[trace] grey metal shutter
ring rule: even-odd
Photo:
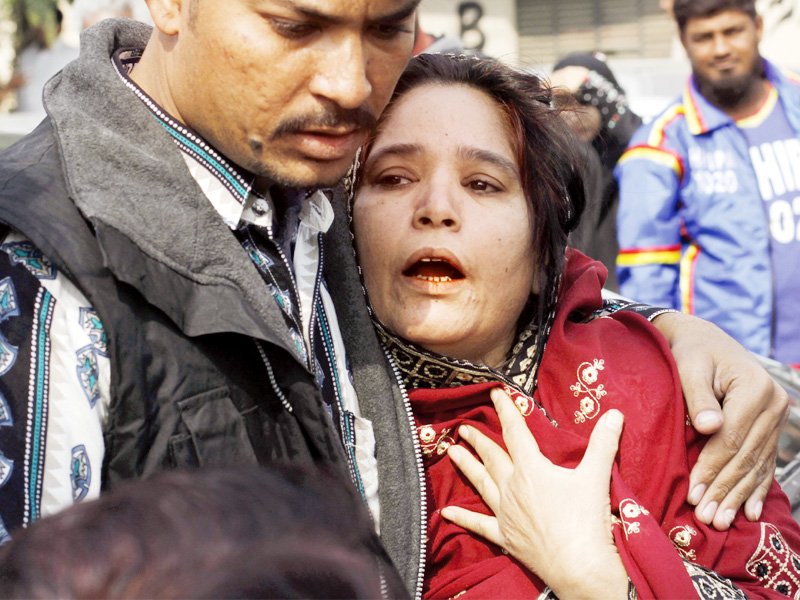
[[[674,25],[670,17],[661,11],[656,0],[517,0],[517,15],[520,38],[519,56],[521,62],[543,69],[549,69],[558,58],[572,51],[601,50],[611,58],[664,58],[670,55],[674,29]]]

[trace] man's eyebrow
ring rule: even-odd
[[[348,19],[341,17],[326,13],[310,6],[304,6],[296,0],[272,0],[277,3],[306,17],[321,22],[331,24],[340,24]],[[389,13],[372,18],[370,22],[390,23],[404,20],[410,16],[416,11],[421,0],[411,0],[403,6]]]
[[[484,149],[471,146],[459,146],[458,151],[459,157],[468,160],[473,160],[481,162],[487,162],[500,168],[517,179],[520,175],[517,165],[512,161],[497,153]]]
[[[398,156],[409,156],[421,153],[422,149],[420,145],[408,143],[398,143],[380,148],[369,153],[365,166],[368,167],[384,157],[393,155]]]
[[[373,22],[390,23],[402,21],[411,16],[417,9],[421,1],[422,0],[410,0],[407,4],[387,14],[378,16],[372,19]]]

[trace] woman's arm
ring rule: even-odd
[[[464,448],[452,445],[448,451],[449,457],[477,489],[495,516],[484,515],[453,506],[442,509],[442,516],[498,545],[539,576],[561,598],[628,598],[628,578],[612,539],[609,483],[622,425],[622,412],[611,410],[600,419],[593,432],[582,462],[573,470],[554,465],[542,455],[524,420],[510,398],[501,389],[494,389],[492,398],[501,422],[508,453],[474,428],[463,426],[458,433],[476,450],[481,462]]]

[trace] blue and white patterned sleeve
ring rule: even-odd
[[[8,532],[84,499],[96,497],[100,490],[100,476],[104,454],[103,433],[109,402],[109,362],[106,336],[99,318],[80,291],[53,267],[29,241],[13,231],[0,243],[0,512],[0,543],[8,537]]]

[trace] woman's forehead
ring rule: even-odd
[[[384,146],[402,144],[413,144],[423,149],[430,147],[458,147],[467,143],[471,146],[481,147],[513,157],[511,133],[505,114],[496,102],[486,93],[474,87],[462,84],[431,83],[414,88],[393,104],[380,126],[371,149],[371,153]]]

